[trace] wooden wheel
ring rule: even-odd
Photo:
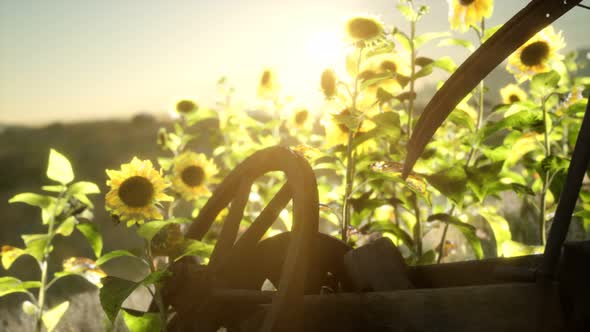
[[[224,222],[208,266],[200,266],[190,259],[183,259],[171,267],[174,276],[165,284],[165,300],[176,309],[177,314],[169,330],[197,329],[206,331],[215,330],[220,326],[235,327],[260,307],[256,304],[271,302],[265,311],[261,330],[298,330],[297,323],[302,321],[303,294],[318,294],[323,285],[328,283],[337,284],[347,291],[350,286],[343,265],[343,256],[350,248],[341,241],[318,232],[319,212],[317,185],[313,171],[305,159],[289,149],[281,147],[272,147],[257,152],[236,167],[217,188],[188,230],[187,237],[198,240],[202,239],[219,213],[229,204],[229,213]],[[237,241],[239,227],[253,182],[259,177],[271,171],[282,171],[288,180],[252,224]],[[290,200],[293,200],[293,226],[291,231],[260,241]],[[260,292],[260,286],[265,279],[269,279],[279,290],[271,297]],[[243,298],[233,296],[232,300],[216,295],[248,291]]]

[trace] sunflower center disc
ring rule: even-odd
[[[177,111],[181,113],[188,113],[193,111],[196,107],[196,106],[194,103],[194,102],[187,100],[183,100],[179,102],[178,102],[176,106]]]
[[[205,174],[202,168],[197,166],[189,166],[182,171],[181,176],[182,180],[187,186],[194,187],[201,185],[204,179]]]
[[[473,3],[476,0],[459,0],[460,4],[464,6],[467,6]]]
[[[271,75],[270,71],[266,70],[268,71],[264,71],[260,81],[260,83],[262,86],[266,86],[270,84],[271,76]]]
[[[140,176],[134,176],[125,180],[121,185],[118,191],[118,195],[121,200],[127,205],[131,207],[142,207],[147,205],[151,202],[154,191],[154,188],[152,184],[147,178]]]
[[[302,111],[296,112],[295,119],[296,124],[301,125],[305,123],[305,122],[308,118],[309,113],[306,110]]]
[[[391,61],[385,61],[380,64],[381,69],[392,72],[392,73],[396,73],[397,67],[395,63]]]
[[[548,57],[549,53],[549,46],[546,42],[542,41],[539,41],[532,43],[523,49],[520,56],[520,59],[523,64],[527,66],[532,66],[539,65]]]
[[[509,97],[509,101],[512,103],[521,101],[520,100],[520,98],[516,95],[512,94],[514,95],[510,95]]]
[[[360,39],[369,39],[375,37],[379,34],[379,27],[376,22],[372,20],[364,18],[356,18],[349,23],[349,33],[353,38]]]

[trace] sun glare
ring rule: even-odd
[[[344,46],[340,37],[337,33],[329,32],[321,32],[319,33],[315,33],[308,38],[305,47],[305,51],[306,55],[314,65],[314,67],[323,68],[336,66],[338,61],[342,61],[343,58]]]
[[[310,29],[310,31],[301,34],[299,40],[301,44],[299,50],[295,52],[289,62],[281,66],[285,75],[288,79],[284,86],[288,93],[298,96],[298,102],[309,107],[312,112],[316,111],[323,104],[324,98],[320,88],[320,80],[321,74],[325,69],[330,68],[334,69],[338,73],[343,73],[345,66],[344,58],[345,52],[345,45],[342,34],[323,29]]]

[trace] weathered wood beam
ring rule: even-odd
[[[397,291],[389,292],[349,293],[329,295],[305,295],[305,313],[302,331],[329,331],[352,332],[368,331],[397,332],[407,331],[418,332],[466,332],[470,331],[479,332],[537,332],[534,322],[538,320],[536,308],[541,293],[535,284],[519,283],[511,284]],[[557,286],[550,288],[551,300],[547,305],[553,314],[544,321],[548,331],[563,331],[563,324],[559,304]],[[257,325],[249,319],[241,331],[257,331]],[[279,325],[272,331],[292,331],[291,326]]]

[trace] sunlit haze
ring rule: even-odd
[[[202,104],[212,104],[215,99],[217,79],[226,75],[236,90],[236,99],[247,106],[254,100],[261,71],[268,67],[276,70],[285,95],[294,96],[298,102],[312,107],[321,99],[318,83],[320,73],[327,66],[339,67],[343,60],[342,25],[345,18],[358,13],[368,13],[378,16],[390,26],[399,23],[403,29],[405,23],[395,10],[396,0],[282,1],[259,0],[251,1],[141,1],[137,0],[69,1],[0,0],[0,123],[37,125],[57,121],[71,121],[128,117],[138,112],[163,113],[177,96],[196,96]],[[563,31],[569,49],[588,46],[584,33],[590,11],[577,8],[556,23]],[[447,8],[446,1],[422,1],[432,6],[432,13],[419,27],[419,32],[447,29]],[[523,0],[495,0],[496,8],[490,25],[504,22],[528,2]],[[460,61],[466,55],[460,50],[449,47],[449,53]]]

